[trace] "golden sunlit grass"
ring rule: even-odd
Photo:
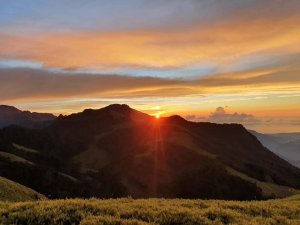
[[[181,225],[221,225],[225,224],[240,225],[258,225],[262,224],[267,225],[283,224],[300,225],[300,195],[285,199],[262,201],[247,201],[243,202],[237,201],[206,200],[152,199],[144,199],[134,200],[129,198],[102,200],[95,199],[85,200],[78,199],[68,200],[49,200],[33,202],[14,203],[0,202],[0,224],[82,224],[89,225],[102,224],[111,225],[115,224],[122,225],[132,225],[153,224],[170,225],[174,224]]]

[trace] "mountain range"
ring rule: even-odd
[[[241,125],[237,124],[217,124],[205,122],[198,123],[187,121],[179,116],[163,117],[159,119],[133,109],[126,105],[115,104],[97,110],[87,109],[82,112],[55,118],[47,116],[36,125],[20,124],[6,126],[0,130],[0,175],[33,189],[50,198],[77,197],[114,197],[131,196],[135,198],[148,197],[238,199],[242,200],[259,199],[288,196],[299,192],[300,186],[300,170],[287,162],[262,145],[258,139]]]
[[[11,125],[18,125],[28,127],[37,127],[42,126],[44,122],[45,123],[49,122],[57,118],[53,115],[49,113],[39,113],[26,111],[22,111],[12,106],[2,105],[0,105],[0,128],[2,128]]]
[[[255,131],[249,131],[254,135],[255,135],[262,144],[273,152],[289,162],[293,165],[299,168],[300,168],[300,132],[296,133],[287,133],[269,134],[265,134],[259,133]]]

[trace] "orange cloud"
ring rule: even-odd
[[[89,97],[90,98],[134,98],[157,97],[182,97],[186,96],[193,97],[198,97],[204,95],[220,94],[245,93],[249,92],[254,93],[271,93],[274,91],[283,92],[287,90],[292,94],[292,89],[300,91],[300,85],[299,68],[273,68],[268,70],[261,70],[246,71],[247,75],[244,76],[242,72],[208,76],[197,80],[168,79],[145,77],[135,77],[111,75],[79,74],[74,74],[55,72],[55,73],[43,70],[23,69],[0,69],[0,101],[12,101],[24,99],[61,99],[74,97],[79,98]]]
[[[0,35],[0,56],[3,58],[13,58],[24,59],[41,62],[48,67],[64,68],[69,69],[88,68],[92,68],[100,70],[109,68],[128,67],[182,67],[195,64],[207,62],[220,65],[225,65],[233,62],[244,56],[258,53],[279,54],[292,54],[300,52],[299,39],[300,41],[300,16],[283,19],[275,22],[269,20],[263,21],[245,21],[237,22],[233,20],[200,28],[196,26],[186,29],[178,31],[165,31],[161,30],[153,31],[101,32],[62,33],[52,34],[36,34],[36,36],[14,36]]]

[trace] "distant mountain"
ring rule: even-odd
[[[251,133],[257,137],[262,144],[273,152],[280,156],[282,158],[288,161],[292,164],[300,168],[300,133],[290,133],[268,134],[262,134],[255,131],[250,131]]]
[[[26,111],[22,111],[12,106],[2,105],[0,105],[0,128],[1,128],[12,125],[17,125],[27,127],[38,127],[46,123],[55,119],[56,118],[54,115],[47,113],[38,113]]]
[[[40,192],[51,198],[60,197],[119,197],[123,196],[142,197],[214,198],[227,199],[258,199],[274,197],[282,197],[297,193],[300,188],[300,170],[291,165],[267,149],[251,134],[242,125],[234,124],[196,123],[187,121],[177,115],[158,119],[135,110],[126,105],[115,104],[98,110],[87,109],[82,112],[66,116],[60,116],[47,126],[39,129],[31,129],[15,126],[6,127],[0,133],[0,175],[19,182]]]

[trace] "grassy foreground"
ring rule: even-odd
[[[278,200],[244,202],[234,201],[204,200],[188,200],[148,199],[133,200],[129,198],[105,200],[92,199],[86,200],[79,199],[61,200],[42,200],[34,202],[22,202],[16,203],[0,202],[0,224],[80,224],[84,225],[105,224],[132,225],[161,224],[167,225],[176,224],[194,225],[199,224],[236,224],[245,225],[249,224],[253,225],[264,224],[264,225],[287,224],[300,225],[300,194],[289,198]]]

